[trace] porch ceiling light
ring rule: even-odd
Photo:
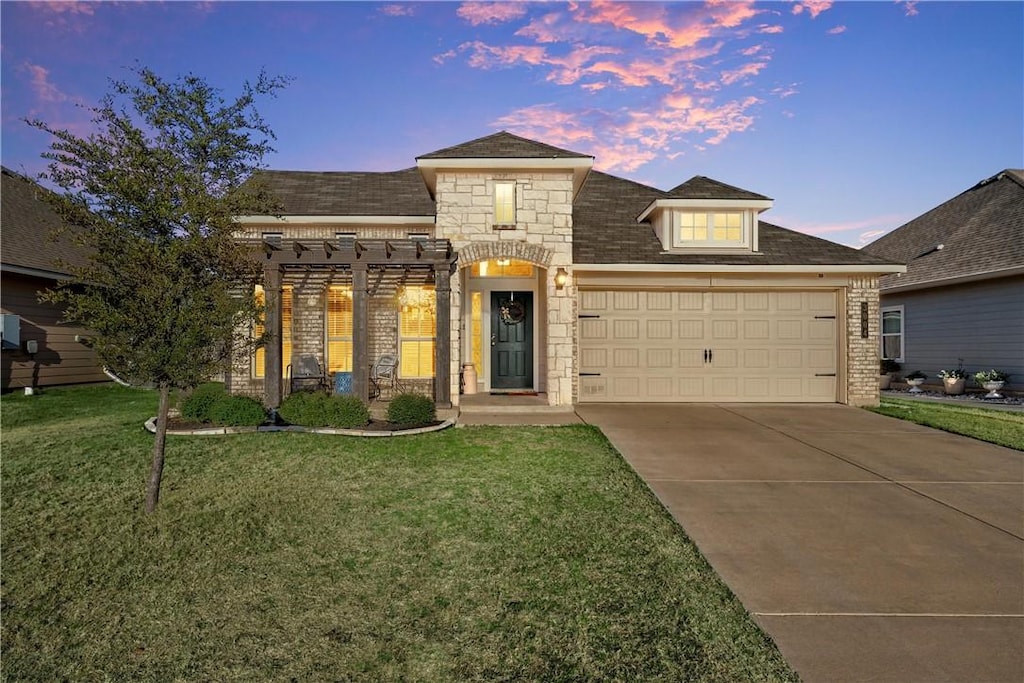
[[[566,270],[562,267],[558,267],[555,274],[554,279],[556,289],[560,290],[564,288],[568,278],[568,274]]]

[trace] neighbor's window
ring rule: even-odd
[[[352,293],[351,286],[332,286],[328,288],[327,307],[327,363],[329,372],[346,371],[352,371],[353,343],[353,316]]]
[[[728,244],[740,245],[745,243],[744,226],[744,216],[742,212],[682,212],[678,214],[679,220],[679,226],[677,232],[677,245],[687,245],[691,246],[704,243],[713,245]]]
[[[494,219],[495,225],[508,225],[515,224],[516,220],[515,211],[515,182],[495,182],[494,187],[495,208]]]
[[[407,378],[433,377],[435,372],[434,362],[436,296],[432,286],[405,286],[399,295],[400,307],[399,341],[400,345],[400,377]]]
[[[282,367],[291,362],[292,336],[292,285],[283,285],[281,307],[282,327]],[[254,352],[252,367],[252,377],[257,378],[265,377],[266,350],[264,346],[258,346]],[[265,289],[260,285],[255,286],[255,298],[258,305],[265,306],[266,302]],[[265,327],[262,320],[258,320],[254,327],[254,337],[261,337],[265,332]]]
[[[889,359],[902,362],[904,355],[904,311],[903,306],[896,306],[882,308],[881,355],[883,359]]]

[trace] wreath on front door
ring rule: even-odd
[[[502,322],[507,325],[512,325],[517,324],[523,321],[525,317],[525,307],[521,302],[513,300],[506,300],[501,303],[500,308],[499,315]]]

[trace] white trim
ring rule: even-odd
[[[998,270],[986,271],[965,275],[941,279],[937,279],[904,285],[897,284],[889,286],[880,286],[880,294],[884,296],[893,293],[902,292],[946,286],[1024,274],[1024,266],[1017,266]]]
[[[574,269],[576,273],[595,272],[677,273],[861,273],[906,273],[906,266],[894,264],[872,265],[753,265],[717,264],[596,264],[576,263]]]
[[[436,219],[435,215],[415,216],[349,216],[293,215],[281,216],[259,215],[245,215],[233,217],[234,222],[252,225],[274,224],[272,225],[290,224],[346,225],[351,224],[390,225],[411,225],[434,224]]]
[[[900,316],[900,333],[899,331],[900,343],[899,354],[897,358],[889,359],[903,364],[905,356],[906,328],[906,322],[905,309],[904,305],[896,305],[894,306],[884,306],[880,308],[879,315],[879,357],[884,358],[883,350],[885,337],[883,321],[886,312],[898,312]]]
[[[11,273],[25,275],[47,279],[60,280],[69,280],[74,279],[72,275],[40,269],[19,266],[8,264],[1,264],[0,271],[7,273]]]
[[[442,158],[416,159],[417,167],[421,169],[515,169],[519,170],[530,169],[544,170],[549,169],[590,169],[594,162],[594,157],[554,157],[522,158]]]
[[[681,208],[705,210],[709,212],[731,209],[735,210],[746,209],[758,209],[758,214],[773,207],[773,200],[767,199],[763,200],[745,199],[680,199],[658,199],[649,204],[636,219],[638,223],[643,222],[646,217],[656,209]]]

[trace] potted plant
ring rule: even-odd
[[[944,390],[947,395],[960,395],[964,393],[966,384],[967,374],[963,368],[962,359],[958,359],[958,365],[955,369],[949,370],[940,370],[937,375],[943,380]]]
[[[910,388],[909,392],[913,394],[919,394],[924,392],[921,390],[919,386],[923,383],[927,376],[926,374],[919,370],[915,370],[907,375],[905,379]]]
[[[993,369],[979,372],[974,375],[975,381],[986,389],[989,393],[983,397],[987,399],[1000,399],[1004,397],[997,392],[1002,389],[1009,376],[1008,374]]]
[[[880,389],[883,390],[889,389],[894,374],[900,371],[901,365],[892,359],[883,358],[880,362]]]

